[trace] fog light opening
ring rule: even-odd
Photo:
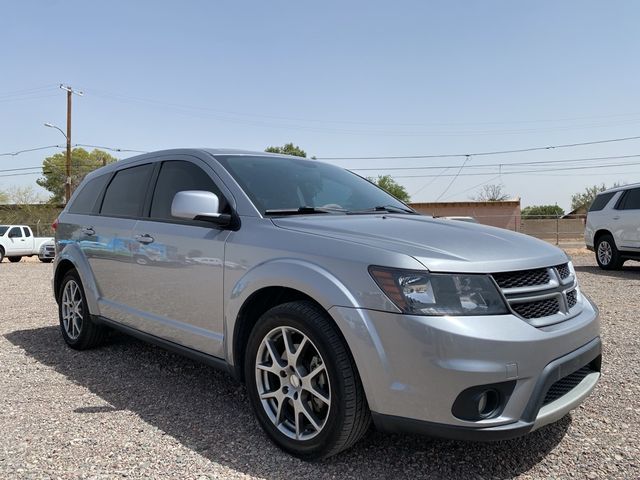
[[[482,419],[490,417],[496,410],[500,405],[500,397],[499,392],[493,389],[488,389],[490,390],[485,390],[477,395],[476,400],[476,404],[478,415]]]

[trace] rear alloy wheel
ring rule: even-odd
[[[59,317],[62,335],[65,341],[70,347],[78,350],[82,350],[92,348],[102,343],[106,332],[105,328],[95,323],[91,320],[82,284],[76,271],[72,269],[64,278],[60,286],[59,301]]]
[[[596,259],[599,266],[605,270],[616,270],[621,268],[624,262],[620,255],[619,251],[617,249],[613,237],[607,234],[599,237],[595,247]]]
[[[315,460],[328,457],[350,447],[366,433],[370,423],[370,415],[358,373],[353,360],[335,326],[324,310],[310,302],[292,302],[274,307],[261,317],[249,337],[245,359],[245,376],[249,399],[261,426],[276,444],[285,450],[305,460]]]
[[[11,263],[16,263],[21,261],[22,257],[23,256],[9,256],[8,259]]]

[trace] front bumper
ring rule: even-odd
[[[384,431],[421,433],[452,438],[478,440],[506,439],[519,436],[559,419],[582,402],[594,388],[599,376],[601,348],[598,311],[583,295],[581,300],[583,308],[580,314],[559,324],[537,328],[512,315],[484,317],[423,317],[333,306],[330,312],[340,327],[351,349],[359,371],[376,426]],[[474,421],[458,418],[451,411],[458,395],[468,388],[515,380],[515,387],[497,416]],[[566,394],[542,405],[550,385],[590,363],[594,369]]]

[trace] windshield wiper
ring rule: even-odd
[[[346,211],[339,209],[335,209],[318,207],[302,206],[297,208],[283,209],[269,209],[265,210],[264,215],[270,216],[271,215],[275,216],[280,215],[288,215],[311,214],[321,214],[338,213],[342,213]]]
[[[346,212],[349,214],[361,214],[381,212],[409,214],[416,215],[419,213],[409,208],[404,208],[391,205],[383,205],[381,206],[376,206],[371,208],[359,210],[354,210]]]

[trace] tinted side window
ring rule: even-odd
[[[163,163],[157,181],[153,197],[150,215],[151,218],[162,219],[176,219],[171,214],[171,207],[175,194],[180,191],[193,190],[208,191],[216,194],[220,200],[220,212],[226,211],[226,203],[219,190],[208,174],[198,166],[190,162],[184,161],[168,161]]]
[[[85,184],[73,200],[69,207],[69,213],[78,214],[89,214],[93,213],[97,200],[109,179],[110,175],[106,174],[92,179]]]
[[[140,216],[145,198],[146,190],[148,186],[153,168],[152,164],[147,164],[118,171],[107,188],[102,205],[101,214],[106,215],[134,217]]]
[[[610,192],[606,193],[603,193],[596,196],[589,209],[589,212],[594,211],[599,211],[603,209],[615,194],[617,192]]]
[[[26,237],[30,237],[31,235],[30,229],[26,227],[23,227],[24,235]]]
[[[12,227],[8,234],[9,239],[10,238],[22,238],[23,236],[22,232],[20,228],[21,227]]]
[[[635,210],[640,209],[640,188],[635,188],[637,189],[632,189],[625,192],[618,205],[617,208],[623,210]]]

